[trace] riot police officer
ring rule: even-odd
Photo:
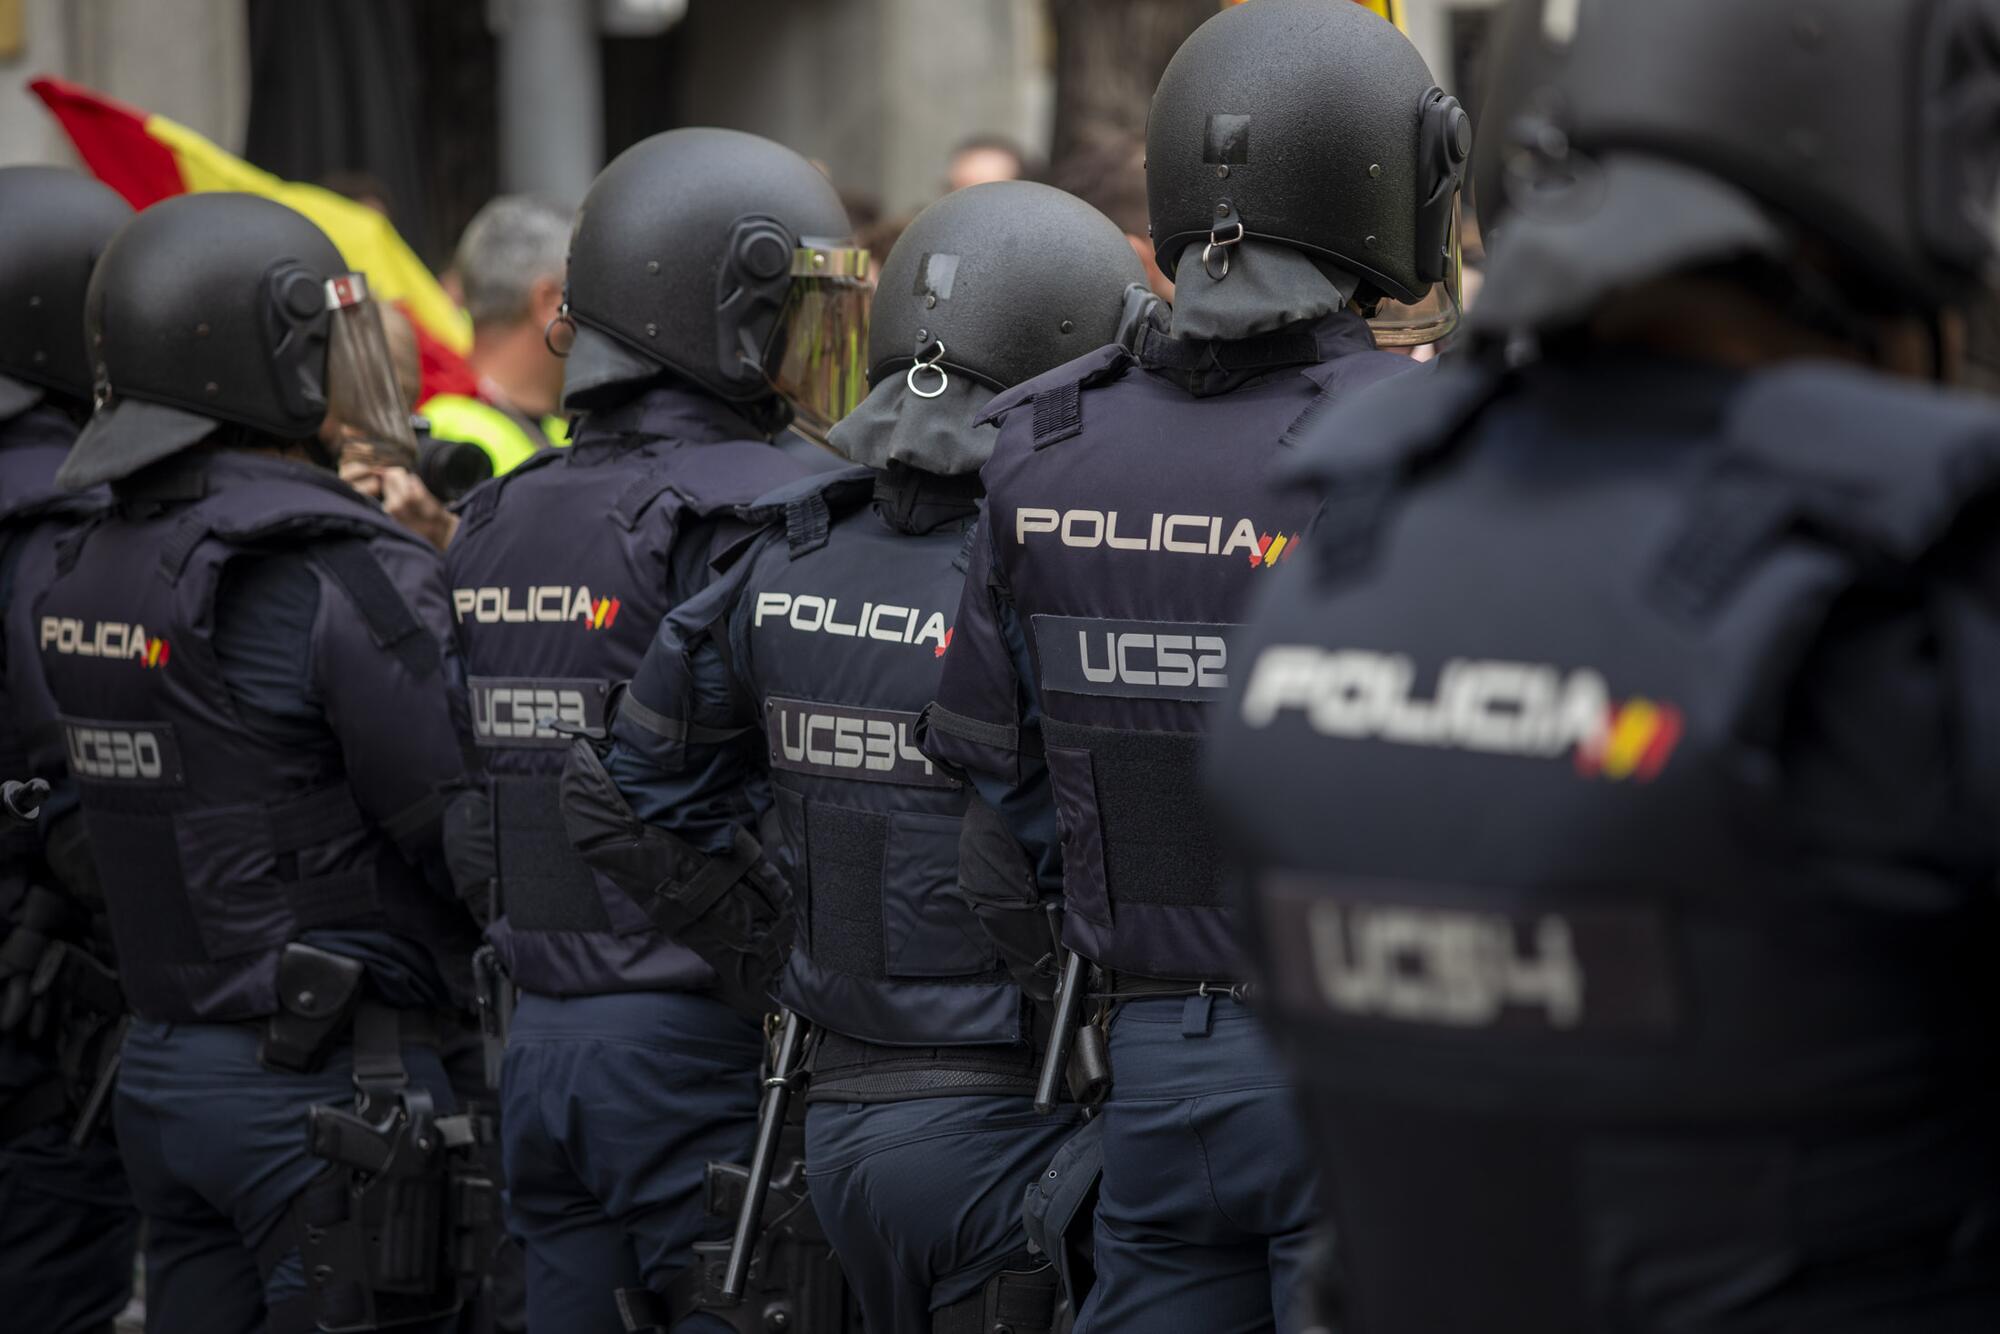
[[[997,393],[1115,337],[1130,292],[1144,293],[1144,274],[1120,231],[1078,199],[1040,184],[1008,182],[967,188],[932,205],[905,230],[881,271],[869,327],[872,393],[830,433],[833,447],[860,466],[776,491],[747,512],[766,526],[710,588],[668,617],[622,703],[604,770],[581,750],[569,787],[576,826],[639,820],[695,849],[726,854],[748,839],[722,798],[754,774],[768,774],[777,806],[769,857],[792,890],[795,941],[777,988],[783,1006],[814,1024],[804,1167],[814,1208],[859,1296],[867,1328],[887,1334],[990,1328],[999,1312],[1022,1334],[1049,1328],[1058,1293],[1052,1266],[1027,1254],[1020,1200],[1076,1126],[1073,1105],[1037,1114],[1026,1109],[1046,1031],[958,892],[958,851],[969,791],[916,750],[914,730],[953,639],[952,621],[994,431],[973,421]],[[659,879],[613,861],[623,884],[645,900]],[[697,855],[678,874],[690,880],[708,863]]]
[[[1079,1314],[1078,1330],[1249,1330],[1293,1323],[1293,1292],[1318,1208],[1284,1077],[1244,1004],[1228,892],[1194,774],[1203,732],[1239,663],[1229,635],[1255,588],[1285,564],[1307,560],[1310,504],[1275,475],[1296,434],[1329,404],[1412,363],[1377,349],[1365,315],[1373,311],[1405,341],[1442,333],[1449,313],[1427,323],[1414,307],[1450,276],[1451,217],[1470,128],[1405,37],[1360,6],[1262,0],[1212,17],[1182,46],[1162,78],[1149,118],[1148,188],[1157,256],[1178,283],[1170,330],[1150,330],[1133,350],[1110,346],[998,396],[985,410],[1000,436],[983,474],[988,501],[936,700],[926,713],[925,753],[968,773],[1036,858],[1033,878],[995,874],[968,858],[965,886],[991,924],[1031,941],[1042,930],[1040,895],[1062,896],[1064,943],[1096,966],[1088,1011],[1096,1034],[1109,1024],[1110,1093],[1103,1111],[1103,1176],[1095,1223],[1096,1286]]]
[[[101,1126],[84,1127],[80,1148],[69,1143],[122,1014],[91,861],[35,644],[31,601],[52,575],[57,541],[100,508],[103,496],[59,492],[52,480],[90,407],[90,376],[84,352],[83,299],[93,263],[130,210],[110,189],[73,172],[43,167],[0,168],[0,308],[11,313],[0,327],[0,778],[41,778],[53,787],[37,824],[0,833],[0,1084],[0,1308],[23,1327],[66,1334],[105,1327],[128,1301],[138,1222],[115,1150]]]
[[[110,509],[58,554],[56,577],[36,606],[36,639],[78,789],[134,1019],[123,1049],[115,1112],[119,1144],[146,1227],[148,1328],[161,1331],[410,1324],[457,1307],[455,1216],[444,1215],[446,1142],[463,1138],[436,1050],[453,951],[470,945],[440,854],[440,790],[464,768],[446,588],[438,555],[340,482],[317,438],[332,393],[390,369],[342,359],[334,306],[356,286],[330,241],[302,216],[265,199],[217,192],[170,199],[135,217],[113,237],[91,278],[86,318],[97,409],[56,478],[73,491],[109,483]]]
[[[628,896],[600,882],[566,840],[557,784],[568,736],[603,729],[611,687],[632,675],[662,617],[702,587],[731,510],[805,472],[769,441],[788,421],[821,428],[846,408],[862,369],[842,342],[866,311],[860,260],[839,197],[816,167],[781,145],[733,130],[683,129],[648,138],[606,167],[585,199],[571,244],[565,316],[572,330],[563,405],[579,419],[570,448],[542,454],[467,498],[449,555],[454,619],[469,666],[475,736],[485,751],[490,792],[466,823],[475,842],[492,845],[499,914],[488,932],[520,993],[504,1058],[501,1107],[511,1226],[527,1250],[530,1327],[619,1331],[618,1290],[649,1289],[664,1296],[710,1225],[704,1202],[704,1165],[745,1156],[755,1123],[761,1038],[754,1021],[731,1009],[715,972],[682,941],[657,931]],[[750,793],[725,783],[712,796],[720,818],[755,818]]]
[[[1278,1023],[1299,1060],[1340,1243],[1334,1324],[1364,1334],[1518,1328],[1557,1333],[1670,1330],[1970,1331],[2000,1324],[2000,1182],[1995,810],[2000,420],[1990,404],[1918,382],[1950,375],[1955,306],[1991,281],[2000,94],[1994,8],[1919,0],[1639,4],[1515,5],[1500,75],[1506,210],[1472,332],[1488,349],[1409,396],[1389,386],[1330,415],[1303,452],[1327,504],[1308,559],[1281,575],[1241,646],[1242,686],[1214,750],[1213,789],[1258,862],[1256,939]]]

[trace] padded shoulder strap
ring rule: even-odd
[[[360,509],[351,514],[331,510],[309,509],[271,514],[249,523],[217,515],[203,505],[196,505],[181,516],[161,548],[161,569],[170,584],[178,582],[194,552],[210,537],[241,546],[284,540],[306,541],[317,538],[364,540],[383,539],[421,541],[384,518],[377,522]]]
[[[1018,407],[1033,402],[1036,416],[1035,442],[1038,447],[1060,437],[1058,430],[1074,435],[1077,397],[1082,390],[1118,377],[1136,361],[1129,349],[1110,344],[1055,368],[996,395],[973,422],[976,426],[998,421]]]
[[[1973,501],[2000,489],[2000,415],[1982,403],[1844,367],[1805,364],[1764,373],[1747,380],[1726,415],[1724,447],[1691,499],[1689,517],[1663,557],[1654,592],[1669,609],[1685,616],[1702,617],[1720,606],[1773,544],[1789,531],[1806,530],[1845,549],[1864,566],[1909,566],[1934,549]]]
[[[622,490],[611,511],[626,531],[634,530],[643,516],[659,497],[672,489],[672,481],[664,469],[642,473],[636,477]]]
[[[1322,579],[1360,568],[1372,554],[1398,485],[1410,474],[1449,455],[1464,440],[1472,420],[1506,389],[1506,375],[1497,365],[1473,362],[1440,367],[1436,372],[1412,373],[1376,382],[1345,397],[1325,400],[1325,407],[1294,427],[1303,429],[1296,460],[1286,466],[1291,477],[1320,489],[1325,499],[1311,531],[1314,560]]]
[[[1816,364],[1782,368],[1751,379],[1733,404],[1726,423],[1732,455],[1755,468],[1793,480],[1808,490],[1812,517],[1873,546],[1892,559],[1908,562],[1930,549],[1974,497],[1993,489],[2000,478],[2000,412],[1984,401],[1907,384],[1849,368]]]
[[[415,615],[365,540],[351,538],[315,544],[309,556],[338,581],[360,612],[376,645],[394,652],[416,678],[423,679],[439,668],[440,656],[438,645]]]

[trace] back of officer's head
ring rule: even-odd
[[[0,312],[0,421],[15,416],[39,399],[50,399],[77,415],[86,410],[91,399],[91,377],[83,326],[85,295],[92,268],[115,232],[132,214],[122,198],[100,183],[70,170],[39,166],[0,167]]]
[[[788,323],[807,284],[851,280],[832,271],[847,259],[852,229],[838,194],[822,172],[799,154],[766,138],[731,130],[687,127],[653,136],[624,151],[598,175],[578,213],[570,245],[565,312],[575,331],[565,375],[564,404],[571,409],[603,408],[665,378],[751,410],[771,407],[780,396],[773,382],[787,349]],[[815,254],[824,277],[812,272]]]
[[[85,320],[97,408],[57,479],[70,488],[123,479],[161,460],[207,442],[278,448],[311,441],[327,416],[328,352],[332,326],[326,283],[347,270],[338,251],[313,222],[281,204],[257,196],[212,191],[170,198],[134,216],[112,238],[90,277]]]
[[[1661,280],[1723,283],[1834,341],[1872,341],[1885,316],[1929,317],[1979,289],[1995,252],[2000,149],[2000,6],[1959,0],[1679,0],[1669,4],[1632,4],[1617,0],[1516,0],[1503,20],[1477,177],[1494,239],[1488,283],[1474,322],[1492,333],[1547,332],[1577,325],[1622,301],[1663,299]]]
[[[538,332],[559,302],[572,219],[571,212],[552,201],[531,195],[506,195],[493,199],[481,208],[464,230],[451,265],[462,286],[465,307],[476,331],[504,329],[532,320]]]

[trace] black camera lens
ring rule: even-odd
[[[417,476],[440,501],[448,504],[456,501],[480,483],[494,476],[491,457],[479,446],[469,442],[434,438],[426,433],[418,437]]]

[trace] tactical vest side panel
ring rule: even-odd
[[[1833,375],[1794,382],[1783,396],[1647,375],[1551,372],[1481,415],[1448,460],[1401,474],[1367,553],[1289,568],[1240,646],[1241,675],[1215,742],[1211,784],[1234,832],[1263,859],[1252,916],[1274,1010],[1309,1091],[1344,1247],[1346,1319],[1371,1334],[1468,1327],[1504,1308],[1522,1329],[1668,1329],[1694,1308],[1712,1330],[1845,1327],[1862,1310],[1896,1311],[1899,1331],[1975,1329],[2000,1314],[2000,1255],[1985,1223],[2000,1207],[1993,953],[2000,944],[1990,845],[1942,808],[1934,828],[1827,826],[1801,781],[1819,737],[1799,731],[1801,686],[1861,605],[1928,617],[1926,554],[1968,500],[2000,480],[2000,434]],[[1946,672],[1910,656],[1900,677],[1851,703],[1936,720]],[[1868,781],[1928,792],[1946,775],[1881,773]]]
[[[412,554],[435,575],[435,559],[404,531],[336,482],[306,477],[297,465],[245,456],[218,456],[206,464],[206,494],[189,502],[130,505],[84,533],[36,609],[42,666],[63,716],[68,765],[82,796],[130,1000],[137,1015],[165,1021],[225,1021],[270,1013],[278,951],[302,931],[328,925],[373,925],[432,942],[444,932],[443,904],[382,828],[362,814],[339,752],[302,750],[272,739],[240,713],[224,685],[213,647],[214,601],[224,565],[239,554],[290,549],[314,554],[323,585],[320,634],[359,637],[417,673],[440,671],[442,649],[392,574]],[[401,630],[361,619],[351,590],[317,563],[317,553],[339,551],[336,563]]]
[[[39,409],[0,423],[0,615],[0,775],[15,779],[41,777],[57,783],[62,779],[64,748],[54,702],[43,677],[37,644],[33,599],[53,578],[56,542],[61,534],[83,522],[103,506],[102,494],[78,496],[56,491],[52,479],[75,438],[75,427],[53,409]],[[32,828],[0,832],[0,885],[38,852],[40,833]],[[10,902],[3,887],[0,902]]]
[[[967,535],[960,522],[918,536],[894,530],[867,507],[865,486],[834,512],[823,544],[796,553],[782,534],[759,547],[735,621],[737,672],[760,702],[780,837],[772,853],[797,893],[799,936],[781,987],[785,1004],[835,1032],[888,1046],[1012,1044],[1024,1039],[1022,1001],[958,889],[958,841],[967,794],[915,747],[916,716],[934,695],[964,574],[958,562]]]
[[[994,552],[1007,581],[1040,689],[1043,741],[1062,831],[1067,942],[1103,966],[1152,977],[1231,980],[1238,972],[1230,899],[1221,885],[1215,841],[1196,782],[1196,756],[1213,711],[1238,669],[1230,641],[1258,589],[1304,548],[1314,502],[1275,478],[1284,432],[1313,403],[1320,387],[1303,373],[1284,372],[1225,395],[1197,399],[1147,371],[1133,370],[1094,388],[1048,389],[1004,417],[1000,443],[985,471]]]

